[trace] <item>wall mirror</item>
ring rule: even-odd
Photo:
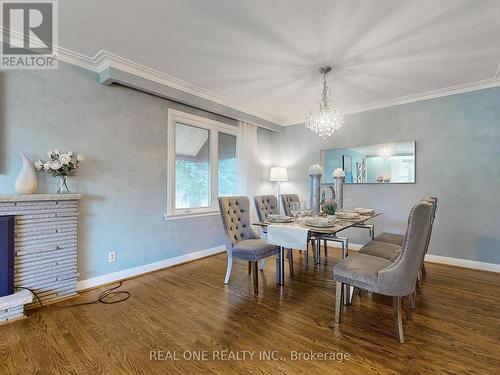
[[[323,174],[322,183],[327,184],[335,182],[332,173],[337,168],[342,168],[345,173],[345,183],[350,184],[377,183],[415,183],[415,141],[403,142],[387,143],[356,147],[330,149],[321,151],[321,160],[324,172]]]

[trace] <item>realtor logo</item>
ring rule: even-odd
[[[5,69],[57,69],[57,0],[48,0],[10,1],[1,1],[1,16],[3,41],[1,47],[0,68]]]

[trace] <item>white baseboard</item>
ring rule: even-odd
[[[359,244],[351,243],[348,244],[348,249],[351,250],[357,251],[364,245]],[[341,248],[342,246],[340,242],[329,241],[328,243],[328,247],[332,247]]]
[[[500,273],[500,264],[490,263],[470,260],[464,259],[441,256],[429,254],[425,255],[425,261],[433,263],[436,263],[448,265],[485,271],[494,272]]]
[[[205,257],[217,254],[225,251],[225,245],[215,247],[167,259],[127,269],[84,280],[78,281],[77,286],[78,291],[91,288],[125,279],[158,270],[170,267]]]
[[[479,270],[500,273],[500,264],[490,263],[470,260],[464,259],[441,256],[429,254],[426,254],[425,261],[432,263],[436,263],[446,265]],[[349,243],[349,250],[358,251],[363,245],[359,244]],[[334,242],[329,242],[329,247],[336,247],[340,248],[342,244]]]

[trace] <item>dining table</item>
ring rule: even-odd
[[[359,228],[369,230],[370,239],[374,241],[374,224],[367,224],[367,221],[381,215],[381,211],[368,215],[361,215],[357,218],[347,219],[336,218],[331,226],[315,226],[309,225],[304,222],[305,217],[300,215],[294,218],[292,222],[283,223],[267,220],[252,223],[253,225],[261,227],[265,233],[269,225],[279,225],[296,226],[299,228],[304,228],[308,230],[308,238],[314,239],[315,246],[314,251],[315,264],[319,266],[321,257],[320,250],[322,240],[326,246],[326,241],[340,242],[342,249],[342,259],[348,256],[348,249],[349,243],[347,237],[339,236],[339,232],[343,231],[350,228]],[[279,245],[279,250],[277,280],[277,284],[283,286],[285,281],[284,252],[285,248]],[[345,293],[346,297],[351,293]]]

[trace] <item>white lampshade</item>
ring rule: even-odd
[[[272,167],[270,171],[270,174],[269,181],[274,182],[281,182],[288,181],[287,171],[285,167]]]

